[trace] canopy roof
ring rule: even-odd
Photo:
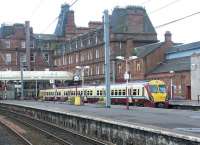
[[[73,74],[69,72],[65,71],[23,71],[23,80],[73,80]],[[21,80],[21,71],[0,71],[0,80]]]

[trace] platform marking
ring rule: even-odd
[[[191,132],[200,133],[200,128],[175,128],[175,130],[183,131],[187,132]]]

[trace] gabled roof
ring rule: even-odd
[[[134,48],[134,54],[135,52],[134,56],[135,55],[138,57],[143,57],[155,50],[160,47],[162,47],[160,46],[164,43],[162,42],[157,42],[159,43],[155,43],[146,45],[139,47]]]
[[[180,58],[167,60],[166,61],[162,63],[156,68],[151,72],[152,74],[157,73],[161,73],[168,72],[172,70],[176,72],[177,71],[190,71],[190,67],[191,63],[190,57],[182,57],[184,58]]]
[[[187,44],[183,44],[177,45],[169,49],[168,50],[166,53],[173,53],[181,51],[192,50],[190,49],[200,48],[200,41],[196,42],[195,42]]]

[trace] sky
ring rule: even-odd
[[[89,21],[101,21],[102,19],[103,12],[105,9],[109,10],[109,14],[112,14],[112,10],[117,6],[121,7],[125,7],[129,5],[134,5],[141,6],[145,8],[152,22],[155,27],[166,23],[186,16],[200,11],[200,0],[78,0],[71,8],[75,13],[75,22],[77,26],[87,26]],[[65,3],[72,4],[75,0],[1,0],[0,9],[0,24],[4,23],[8,24],[19,23],[23,23],[27,20],[29,20],[32,27],[33,27],[34,33],[47,33],[52,34],[56,26],[57,21],[54,21],[59,14],[61,5]],[[163,41],[164,39],[164,33],[169,30],[172,34],[172,40],[175,42],[189,43],[192,42],[199,41],[200,27],[200,13],[198,14],[183,20],[156,29],[158,36],[158,40]]]

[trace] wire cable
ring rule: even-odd
[[[150,12],[149,14],[153,14],[166,8],[182,0],[175,0],[161,7]]]
[[[45,0],[40,0],[38,4],[33,10],[31,14],[30,19],[32,19],[35,14],[39,8],[40,8],[42,4]]]
[[[152,0],[147,0],[143,2],[139,5],[145,5],[145,4],[150,2]]]
[[[173,20],[169,22],[159,25],[155,27],[157,29],[163,27],[167,25],[169,25],[176,22],[186,19],[195,15],[200,14],[200,10],[199,12],[196,12],[192,14],[188,15],[178,19]]]

